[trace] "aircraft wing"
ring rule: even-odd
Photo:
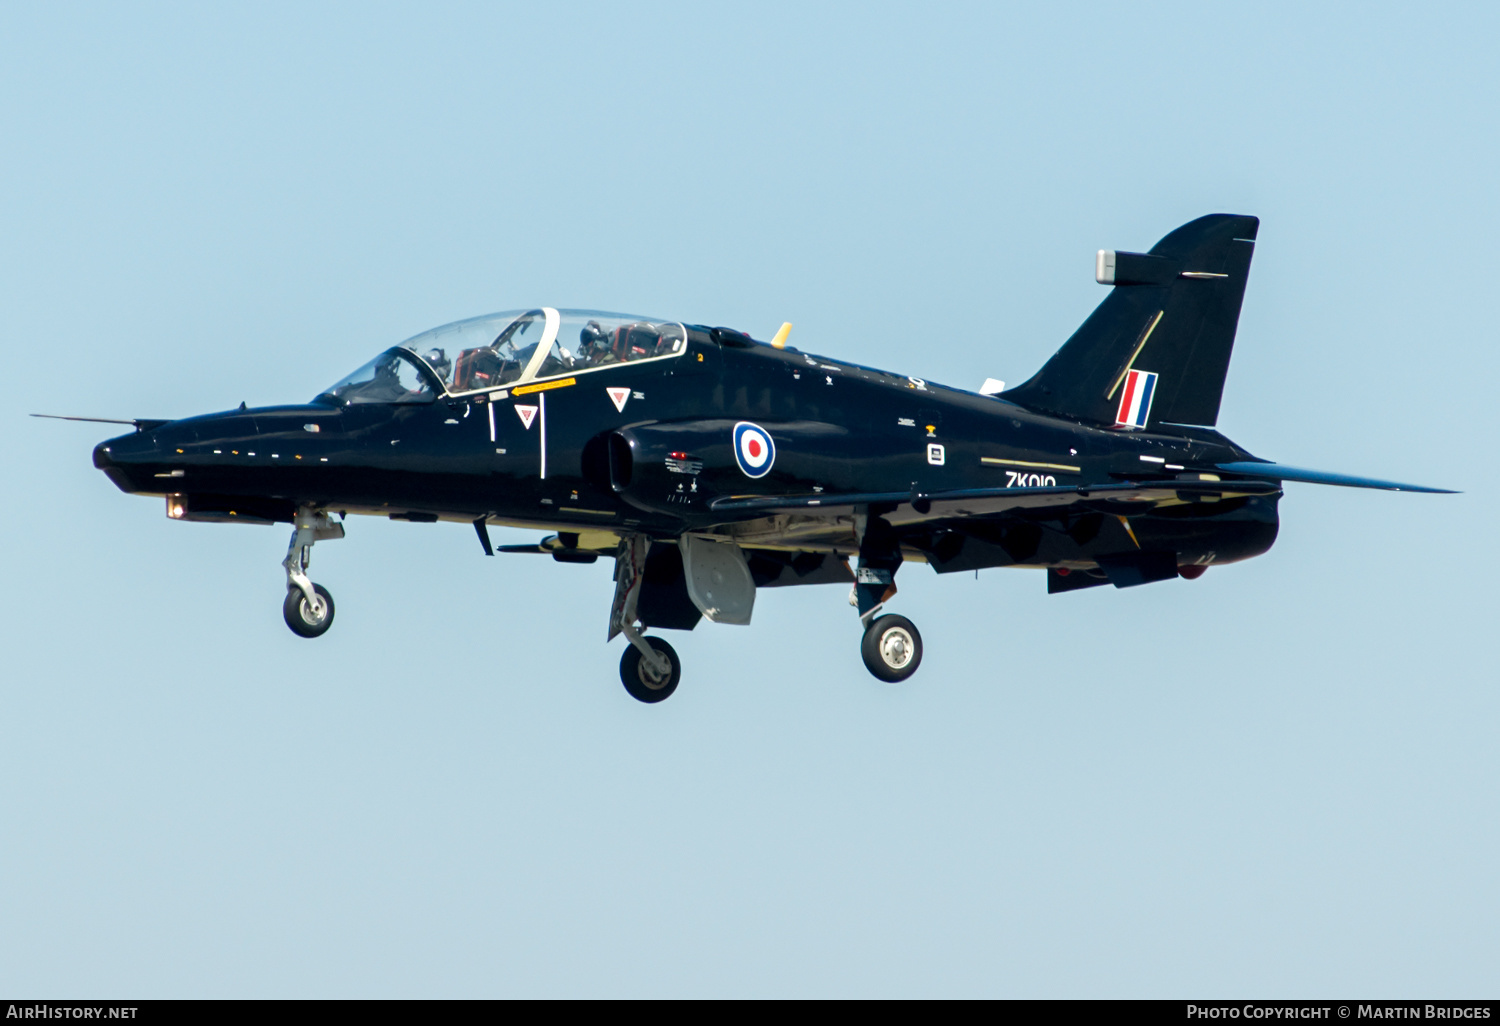
[[[1280,493],[1280,485],[1274,481],[1169,481],[1144,483],[1134,482],[1067,487],[962,489],[946,491],[827,494],[720,498],[709,505],[714,512],[733,515],[822,514],[836,515],[871,506],[895,506],[894,511],[883,514],[893,526],[948,519],[983,516],[1023,510],[1034,511],[1074,507],[1100,509],[1114,513],[1146,512],[1155,506]]]

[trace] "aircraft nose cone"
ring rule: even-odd
[[[94,464],[99,470],[154,458],[157,450],[156,441],[152,434],[136,432],[107,440],[96,447],[93,452]]]
[[[93,451],[93,464],[97,469],[106,470],[117,464],[111,452],[112,447],[110,442],[106,441],[96,446]]]
[[[149,462],[155,458],[156,448],[155,440],[145,433],[133,433],[108,440],[96,446],[92,453],[94,466],[104,472],[115,485],[127,493],[146,490],[150,471]]]

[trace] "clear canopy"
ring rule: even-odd
[[[432,329],[401,343],[401,347],[418,355],[428,364],[450,392],[465,392],[498,387],[519,379],[527,368],[549,328],[549,319],[544,309],[512,311],[477,317]]]
[[[539,308],[486,315],[435,328],[410,338],[322,394],[344,403],[431,401],[435,394],[417,367],[426,367],[449,394],[490,390],[521,381],[587,372],[622,363],[676,356],[686,349],[686,330],[680,323],[603,311]]]
[[[682,324],[623,314],[586,310],[560,310],[558,334],[535,373],[538,378],[583,371],[615,364],[680,354],[686,346],[686,332]]]
[[[345,405],[368,403],[420,403],[433,401],[437,396],[429,380],[409,354],[398,348],[393,348],[375,358],[325,391],[319,398],[331,398]]]

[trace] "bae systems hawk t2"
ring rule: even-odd
[[[564,563],[616,562],[607,636],[627,638],[619,673],[630,696],[655,703],[675,691],[682,667],[671,645],[647,629],[692,630],[701,620],[749,625],[759,589],[814,584],[844,585],[863,629],[861,655],[872,675],[891,683],[909,678],[922,661],[922,638],[909,619],[885,611],[904,563],[926,563],[939,573],[1016,566],[1044,571],[1048,593],[1196,578],[1209,568],[1263,554],[1274,544],[1283,481],[1420,491],[1434,489],[1292,468],[1257,458],[1214,429],[1259,225],[1255,217],[1215,214],[1189,222],[1143,253],[1100,251],[1095,276],[1111,292],[1033,378],[1008,390],[993,380],[977,393],[809,353],[787,346],[788,324],[767,344],[736,330],[612,313],[544,307],[478,317],[430,330],[386,351],[306,404],[238,409],[172,421],[134,420],[134,431],[98,445],[93,463],[126,493],[163,496],[171,520],[294,525],[285,567],[284,618],[296,635],[316,639],[334,622],[334,599],[306,573],[314,543],[342,538],[350,514],[472,524],[484,553],[538,553]],[[491,545],[490,524],[551,531],[534,545]]]

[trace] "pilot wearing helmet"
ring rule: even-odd
[[[616,362],[616,357],[612,350],[611,333],[596,320],[591,320],[580,330],[580,344],[576,359],[585,366],[597,366]]]
[[[449,383],[452,370],[452,364],[442,348],[435,348],[429,350],[424,356],[425,360],[433,369],[445,384]]]

